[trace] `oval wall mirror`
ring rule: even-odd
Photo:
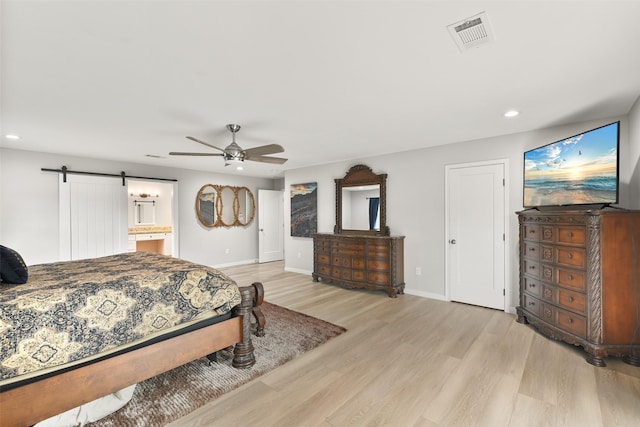
[[[235,222],[234,201],[235,197],[235,193],[230,186],[222,186],[220,191],[221,205],[221,221],[223,226],[233,226]]]
[[[254,217],[255,213],[255,201],[253,195],[250,190],[246,187],[240,187],[237,192],[236,202],[237,210],[236,216],[238,224],[244,226],[249,225],[252,221]]]
[[[212,184],[205,184],[198,192],[196,200],[196,210],[198,218],[202,225],[209,227],[214,227],[218,221],[218,216],[216,210],[218,195],[217,189]]]
[[[201,224],[207,227],[216,227],[247,226],[252,222],[255,215],[255,200],[251,191],[246,187],[224,186],[209,184],[205,184],[199,191],[196,200],[196,210],[198,218]]]

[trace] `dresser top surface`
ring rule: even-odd
[[[328,237],[332,238],[363,239],[375,239],[380,240],[399,239],[403,239],[406,237],[404,236],[395,235],[389,236],[371,235],[349,234],[320,233],[314,234],[314,237]]]

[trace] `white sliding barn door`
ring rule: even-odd
[[[447,208],[446,253],[448,296],[450,300],[504,310],[505,306],[505,282],[506,278],[505,241],[505,163],[456,165],[447,167]]]
[[[85,175],[67,175],[67,183],[63,182],[63,174],[59,177],[60,260],[73,260],[91,258],[110,255],[127,251],[128,239],[127,194],[127,187],[122,185],[122,179]]]

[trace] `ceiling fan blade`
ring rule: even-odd
[[[204,145],[209,147],[214,148],[223,152],[224,152],[224,149],[217,147],[206,142],[200,140],[196,138],[191,136],[187,136],[186,138]]]
[[[278,144],[268,144],[270,145],[265,145],[257,147],[251,148],[245,150],[245,158],[250,159],[256,156],[259,156],[284,152],[284,148]]]
[[[260,156],[253,156],[249,158],[245,157],[245,160],[258,162],[274,164],[283,164],[289,159],[276,157]]]
[[[168,153],[171,155],[186,156],[224,156],[224,154],[220,153],[201,153],[181,152],[172,152]]]

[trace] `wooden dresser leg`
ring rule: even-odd
[[[604,358],[595,356],[591,354],[588,353],[586,357],[586,361],[591,364],[598,367],[605,367],[606,365]]]
[[[627,355],[629,356],[625,356],[622,358],[623,362],[636,367],[640,367],[640,356],[632,355]]]

